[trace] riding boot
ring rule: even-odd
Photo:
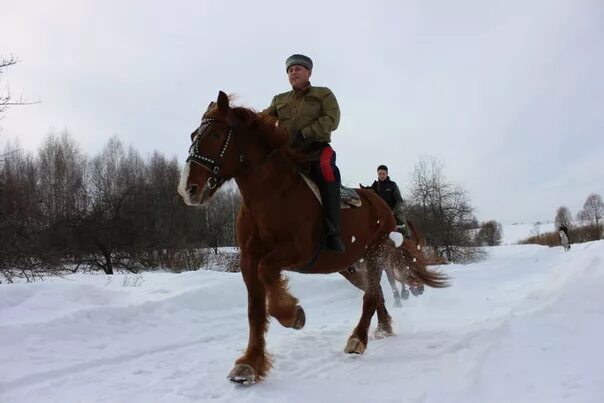
[[[402,234],[405,238],[410,239],[411,239],[411,234],[406,224],[396,225],[396,231]]]
[[[340,237],[340,224],[341,220],[340,213],[340,185],[336,181],[322,184],[320,191],[322,199],[325,220],[327,228],[326,247],[328,250],[336,252],[345,252],[345,246]]]
[[[394,212],[394,214],[397,224],[396,230],[401,233],[402,233],[404,237],[410,239],[411,237],[411,233],[409,228],[406,224],[406,220],[402,210],[397,210],[399,211]]]

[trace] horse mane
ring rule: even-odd
[[[288,147],[288,143],[289,137],[287,131],[283,128],[281,128],[276,125],[277,119],[270,115],[259,113],[250,108],[240,107],[233,107],[231,109],[242,125],[247,127],[252,130],[256,131],[266,142],[270,147],[277,150],[281,150]]]
[[[294,149],[289,146],[289,135],[287,130],[277,125],[277,119],[271,115],[259,113],[250,108],[238,106],[231,108],[232,113],[237,117],[238,123],[249,128],[261,137],[267,144],[270,148],[281,152],[292,161],[295,165],[300,166],[310,160],[309,156]]]

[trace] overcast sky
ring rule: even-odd
[[[371,184],[378,164],[385,163],[404,194],[411,172],[422,154],[443,160],[448,178],[468,189],[480,220],[493,218],[506,223],[553,219],[557,206],[566,205],[576,214],[590,192],[604,194],[604,0],[496,1],[282,1],[84,1],[0,0],[0,56],[14,55],[21,61],[2,76],[2,86],[8,83],[13,94],[41,100],[42,104],[11,109],[1,122],[0,144],[17,139],[22,148],[35,151],[48,131],[68,130],[88,155],[98,152],[113,134],[147,155],[156,149],[185,162],[191,132],[198,124],[202,111],[220,90],[238,95],[238,103],[258,109],[268,106],[273,95],[289,90],[283,60],[292,53],[305,53],[315,62],[311,83],[332,88],[342,111],[341,125],[331,138],[345,185]]]

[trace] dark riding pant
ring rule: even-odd
[[[339,237],[341,220],[340,213],[340,189],[341,179],[339,170],[336,165],[336,154],[329,144],[324,143],[318,151],[319,159],[311,161],[310,168],[310,178],[317,184],[319,188],[323,204],[323,208],[327,230],[327,237],[326,244],[327,248],[331,250],[342,251],[343,245]]]

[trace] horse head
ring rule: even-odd
[[[225,182],[234,177],[243,166],[243,155],[235,143],[234,132],[237,119],[229,105],[229,98],[224,92],[220,91],[216,102],[211,102],[203,116],[200,124],[191,134],[191,144],[188,157],[182,173],[178,191],[187,205],[201,205],[211,198],[215,193]]]
[[[216,103],[212,101],[203,115],[200,126],[191,133],[191,144],[188,157],[182,173],[178,190],[187,205],[201,205],[211,198],[214,194],[225,182],[242,174],[247,170],[261,165],[273,150],[287,150],[288,138],[287,132],[275,124],[275,119],[269,116],[264,116],[246,108],[229,106],[229,97],[220,90]]]

